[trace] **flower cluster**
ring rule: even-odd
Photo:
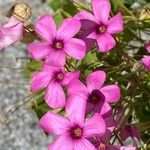
[[[122,17],[120,13],[110,19],[109,15],[111,7],[109,0],[92,0],[93,13],[82,11],[77,14],[72,18],[64,19],[58,30],[52,16],[46,14],[40,18],[35,26],[35,31],[40,37],[42,41],[35,43],[28,44],[28,50],[32,58],[37,61],[42,60],[44,62],[42,71],[34,73],[31,85],[31,91],[35,92],[42,89],[45,90],[45,101],[52,109],[61,109],[65,108],[66,112],[64,115],[57,114],[51,111],[47,112],[40,120],[40,127],[46,132],[56,137],[56,139],[53,143],[49,145],[49,150],[76,150],[80,149],[85,150],[119,150],[135,150],[135,147],[115,146],[110,144],[111,137],[117,126],[117,121],[113,116],[113,110],[111,106],[112,103],[119,101],[121,95],[120,88],[114,84],[105,85],[104,83],[106,79],[106,74],[103,70],[99,70],[92,72],[88,75],[86,80],[80,78],[80,70],[75,70],[71,72],[66,71],[65,65],[68,58],[72,57],[78,60],[82,60],[93,44],[96,43],[100,52],[106,52],[112,49],[116,45],[116,41],[113,36],[113,35],[122,31],[123,29],[123,24]]]

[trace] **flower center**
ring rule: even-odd
[[[106,31],[106,26],[102,24],[103,25],[99,25],[97,28],[97,33],[100,34],[107,32]]]
[[[63,46],[64,46],[62,41],[54,41],[53,44],[53,48],[57,50],[59,50],[63,48]]]
[[[64,74],[60,72],[59,71],[56,75],[56,80],[59,81],[63,80],[64,76]]]
[[[72,129],[71,134],[73,138],[77,139],[82,137],[83,133],[83,129],[79,127],[76,127]]]
[[[89,101],[94,104],[96,104],[101,101],[104,101],[105,99],[105,95],[104,97],[103,93],[96,89],[94,89],[89,96]]]
[[[105,150],[106,148],[106,146],[102,143],[101,142],[98,148],[100,150]]]

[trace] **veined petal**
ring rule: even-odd
[[[57,135],[61,135],[65,133],[69,130],[70,126],[71,125],[69,120],[66,118],[60,115],[50,111],[49,111],[40,119],[40,123],[39,123],[41,128],[46,132],[50,134]]]
[[[43,39],[47,41],[51,42],[53,37],[55,37],[56,31],[56,26],[54,21],[51,15],[47,14],[46,14],[42,16],[37,22],[35,26],[35,30],[37,34],[39,34],[42,38]]]
[[[64,78],[62,82],[63,85],[68,85],[69,84],[71,80],[78,79],[79,79],[80,73],[80,71],[76,71],[74,72],[70,72],[66,73]]]
[[[32,43],[28,45],[27,48],[29,52],[33,59],[38,60],[40,60],[46,58],[51,51],[51,47],[46,43]]]
[[[68,117],[72,123],[79,125],[82,127],[84,123],[85,114],[86,102],[83,98],[76,95],[71,95],[73,96],[69,96],[69,98],[67,100],[66,109],[68,116]]]
[[[123,29],[123,19],[121,13],[118,13],[118,14],[114,16],[108,21],[107,26],[107,32],[111,34],[115,34],[121,32]]]
[[[46,59],[45,64],[57,67],[63,67],[65,64],[65,52],[61,50],[57,51],[53,51],[55,50],[51,51]]]
[[[99,24],[100,23],[104,23],[105,24],[108,20],[111,7],[109,0],[92,0],[92,6],[94,15],[97,23]]]
[[[67,54],[74,58],[79,60],[83,59],[84,55],[85,57],[86,51],[86,46],[84,41],[79,39],[73,38],[72,38],[66,42],[64,50]]]
[[[96,150],[96,149],[92,143],[86,139],[82,138],[81,140],[75,141],[74,145],[74,149],[72,150]]]
[[[90,92],[95,89],[100,89],[103,85],[105,81],[106,77],[106,73],[103,71],[96,71],[91,73],[90,73],[87,78],[87,85],[88,89]]]
[[[74,95],[78,95],[85,98],[86,101],[88,95],[88,91],[86,87],[80,80],[76,79],[75,79],[71,81],[68,86],[68,94],[69,96]]]
[[[84,136],[87,138],[99,135],[102,135],[100,136],[104,135],[104,134],[106,130],[106,125],[104,120],[99,113],[95,113],[93,117],[85,122],[84,129]]]
[[[108,52],[109,51],[113,48],[115,47],[116,43],[115,39],[108,33],[103,33],[105,34],[102,34],[98,36],[97,37],[97,42],[99,49],[99,51],[105,53],[103,52]]]
[[[50,72],[43,71],[35,73],[34,74],[32,80],[31,87],[31,91],[35,92],[36,91],[46,88],[50,82],[52,78],[52,73]]]
[[[53,108],[63,108],[65,105],[65,101],[66,103],[65,98],[65,94],[60,84],[56,83],[57,82],[52,81],[49,85],[46,92],[45,96],[45,100],[48,105]]]
[[[62,39],[66,40],[73,37],[80,29],[81,28],[81,24],[79,20],[72,18],[66,18],[68,19],[64,19],[61,25],[60,26],[60,27],[57,32],[57,37],[58,39]]]
[[[115,102],[119,100],[121,96],[120,88],[116,85],[108,85],[106,86],[101,88],[101,92],[105,95],[105,100],[108,102]]]
[[[72,139],[67,135],[63,135],[59,137],[51,144],[50,143],[48,150],[74,150],[74,141],[70,140]]]

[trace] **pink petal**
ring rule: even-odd
[[[76,95],[71,95],[73,96],[69,96],[68,100],[67,98],[66,111],[68,115],[68,117],[72,123],[79,125],[82,127],[84,122],[85,113],[86,101],[82,98]]]
[[[107,32],[111,34],[113,34],[120,33],[123,29],[123,19],[121,13],[118,13],[118,14],[114,16],[108,21],[107,26]]]
[[[69,40],[68,40],[65,45],[64,51],[69,55],[74,58],[79,60],[83,59],[84,55],[85,57],[86,50],[86,46],[84,41],[79,39],[73,38]]]
[[[100,52],[106,52],[110,50],[115,47],[116,43],[115,39],[108,33],[106,33],[99,35],[97,38],[97,42],[99,49]]]
[[[36,33],[40,35],[42,38],[43,39],[47,41],[51,42],[53,37],[55,37],[56,31],[56,26],[54,21],[51,15],[47,14],[43,15],[37,22],[35,28]]]
[[[99,107],[102,109],[98,109],[98,105],[95,109],[98,111],[96,112],[98,112],[105,118],[110,117],[112,114],[112,109],[110,105],[109,106],[108,102],[103,103],[103,104],[102,108],[100,105]]]
[[[76,141],[75,140],[74,147],[72,150],[96,150],[96,149],[92,143],[87,140],[83,138],[83,139]],[[68,150],[67,148],[66,150]]]
[[[101,91],[105,96],[105,100],[109,102],[116,102],[120,99],[121,95],[120,88],[116,85],[109,85],[107,86],[106,86],[102,88],[101,87]]]
[[[88,89],[90,92],[95,89],[100,89],[103,85],[105,81],[106,77],[106,73],[103,71],[96,71],[91,73],[90,73],[87,78],[87,85]]]
[[[51,51],[51,50],[50,46],[46,43],[32,43],[28,45],[27,48],[29,52],[33,59],[38,60],[44,59]]]
[[[90,13],[84,10],[80,12],[75,15],[74,18],[78,20],[82,20],[86,19],[89,20],[94,21],[94,16]]]
[[[2,47],[3,48],[8,46],[12,44],[21,39],[22,39],[23,35],[23,23],[19,21],[14,17],[11,17],[8,23],[3,26],[1,24],[0,31],[1,29],[0,34],[0,47]]]
[[[49,111],[40,119],[40,123],[39,123],[41,128],[46,132],[50,134],[57,135],[61,135],[65,133],[69,130],[71,124],[70,123],[68,119],[62,116],[51,111]]]
[[[69,72],[65,74],[65,77],[62,84],[64,85],[68,85],[69,84],[71,80],[78,79],[79,79],[80,73],[80,71],[76,71],[74,72]]]
[[[72,18],[66,18],[68,19],[64,19],[60,27],[57,32],[57,38],[60,39],[64,39],[65,40],[71,38],[80,30],[81,24],[79,20]]]
[[[150,56],[146,56],[141,59],[143,60],[141,60],[147,70],[150,71]]]
[[[84,84],[79,80],[77,79],[75,79],[71,81],[68,86],[68,94],[69,96],[74,95],[78,95],[85,98],[85,101],[87,99],[88,95],[88,91]]]
[[[36,91],[46,88],[50,82],[52,78],[52,75],[50,71],[50,73],[45,71],[41,71],[41,72],[34,73],[32,80],[31,87],[31,91],[35,92]]]
[[[56,109],[57,108],[63,108],[65,105],[65,94],[61,86],[62,85],[58,85],[60,84],[54,82],[53,80],[49,85],[46,92],[45,96],[45,100],[47,104],[51,107]]]
[[[86,121],[84,127],[84,134],[86,135],[83,135],[87,138],[99,135],[102,135],[100,136],[104,135],[104,134],[106,130],[106,125],[104,120],[99,113],[95,113],[93,117]]]
[[[74,141],[71,140],[71,137],[70,139],[68,135],[63,135],[59,137],[51,144],[50,143],[48,150],[74,150],[73,147],[74,149],[73,145],[74,147]]]
[[[61,67],[65,65],[65,52],[61,50],[59,51],[51,51],[51,52],[46,59],[45,64],[52,66],[59,67]]]
[[[104,23],[105,24],[108,20],[111,7],[109,0],[92,0],[92,5],[95,18],[97,23],[99,24],[100,23]]]
[[[147,51],[150,53],[150,41],[146,46]]]
[[[80,20],[81,24],[81,29],[86,30],[93,28],[96,26],[95,20],[94,16],[90,13],[86,11],[84,11],[84,10],[76,14],[74,18]]]

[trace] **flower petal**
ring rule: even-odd
[[[54,82],[53,80],[49,85],[46,92],[45,96],[45,100],[48,105],[53,108],[63,108],[65,105],[65,94],[61,86],[62,85],[58,85],[60,84]]]
[[[98,112],[104,117],[102,118],[106,118],[111,116],[113,111],[112,110],[111,106],[107,103],[109,102],[105,102],[105,104],[104,102],[102,107],[100,106],[98,106],[102,109],[98,109],[97,107],[95,108],[97,111]]]
[[[94,16],[90,13],[84,10],[78,13],[74,16],[75,19],[80,20],[81,24],[81,29],[86,30],[93,28],[96,26],[95,20]]]
[[[80,71],[76,71],[74,72],[70,72],[66,73],[64,78],[62,82],[63,85],[68,85],[69,84],[71,80],[78,79],[79,79],[80,73]]]
[[[40,119],[40,123],[39,123],[41,128],[46,132],[50,134],[57,135],[61,135],[65,133],[69,130],[71,124],[70,123],[68,119],[60,115],[50,111],[49,111]]]
[[[104,23],[105,24],[108,20],[111,7],[109,0],[92,0],[92,2],[93,12],[96,20],[98,24],[100,23]]]
[[[107,26],[107,32],[111,34],[115,34],[121,32],[123,29],[123,19],[121,13],[118,13],[118,14],[114,16],[108,21]]]
[[[150,53],[150,41],[146,46],[147,51]]]
[[[107,86],[106,86],[102,88],[101,87],[101,91],[105,96],[105,100],[108,102],[116,102],[120,99],[121,95],[120,88],[116,85],[109,85]]]
[[[147,70],[150,71],[150,56],[144,56],[141,61],[142,61],[142,62]]]
[[[69,96],[74,95],[78,95],[85,98],[86,101],[88,95],[88,91],[86,87],[80,80],[76,79],[75,79],[71,81],[68,86],[68,94]]]
[[[85,114],[86,102],[84,99],[76,95],[71,95],[73,96],[69,96],[68,100],[67,98],[66,111],[68,115],[68,117],[72,123],[77,124],[81,126],[83,126]]]
[[[76,141],[75,141],[74,145],[74,149],[72,150],[96,150],[96,149],[93,144],[86,139],[83,138],[83,139]],[[68,150],[68,149],[67,148],[67,150]]]
[[[29,52],[33,59],[38,60],[44,59],[50,52],[51,50],[50,46],[46,43],[32,43],[28,45],[27,48]]]
[[[90,92],[95,89],[100,89],[103,85],[105,81],[106,77],[106,73],[103,71],[96,71],[91,73],[90,73],[87,78],[87,85],[88,89]]]
[[[47,41],[51,42],[53,37],[55,37],[56,31],[56,26],[54,21],[51,15],[47,14],[46,14],[42,16],[37,22],[35,26],[35,30],[37,34],[39,34],[42,38],[43,39]]]
[[[35,92],[36,91],[46,88],[50,82],[52,78],[52,73],[50,72],[43,71],[35,73],[34,74],[32,80],[31,87],[31,91]]]
[[[64,51],[69,55],[74,58],[79,60],[83,59],[84,55],[85,57],[86,51],[86,46],[84,41],[79,39],[73,38],[69,40],[68,40],[65,45]]]
[[[104,120],[99,113],[95,113],[93,117],[86,121],[84,127],[84,136],[87,138],[99,135],[102,135],[100,136],[104,135],[104,134],[106,130],[106,125]]]
[[[64,19],[60,27],[57,32],[57,37],[58,39],[62,39],[67,40],[65,39],[71,38],[80,30],[81,24],[79,20],[72,18],[66,18],[68,19]]]
[[[103,33],[105,34],[102,34],[98,36],[97,37],[97,42],[99,49],[100,52],[106,52],[110,50],[115,47],[116,43],[115,39],[108,33]]]
[[[59,67],[61,67],[65,65],[65,52],[60,50],[61,51],[51,51],[46,59],[45,64],[52,66]]]
[[[69,136],[65,135],[63,135],[59,137],[51,144],[50,143],[48,150],[60,150],[58,149],[63,150],[73,150],[74,143]]]

